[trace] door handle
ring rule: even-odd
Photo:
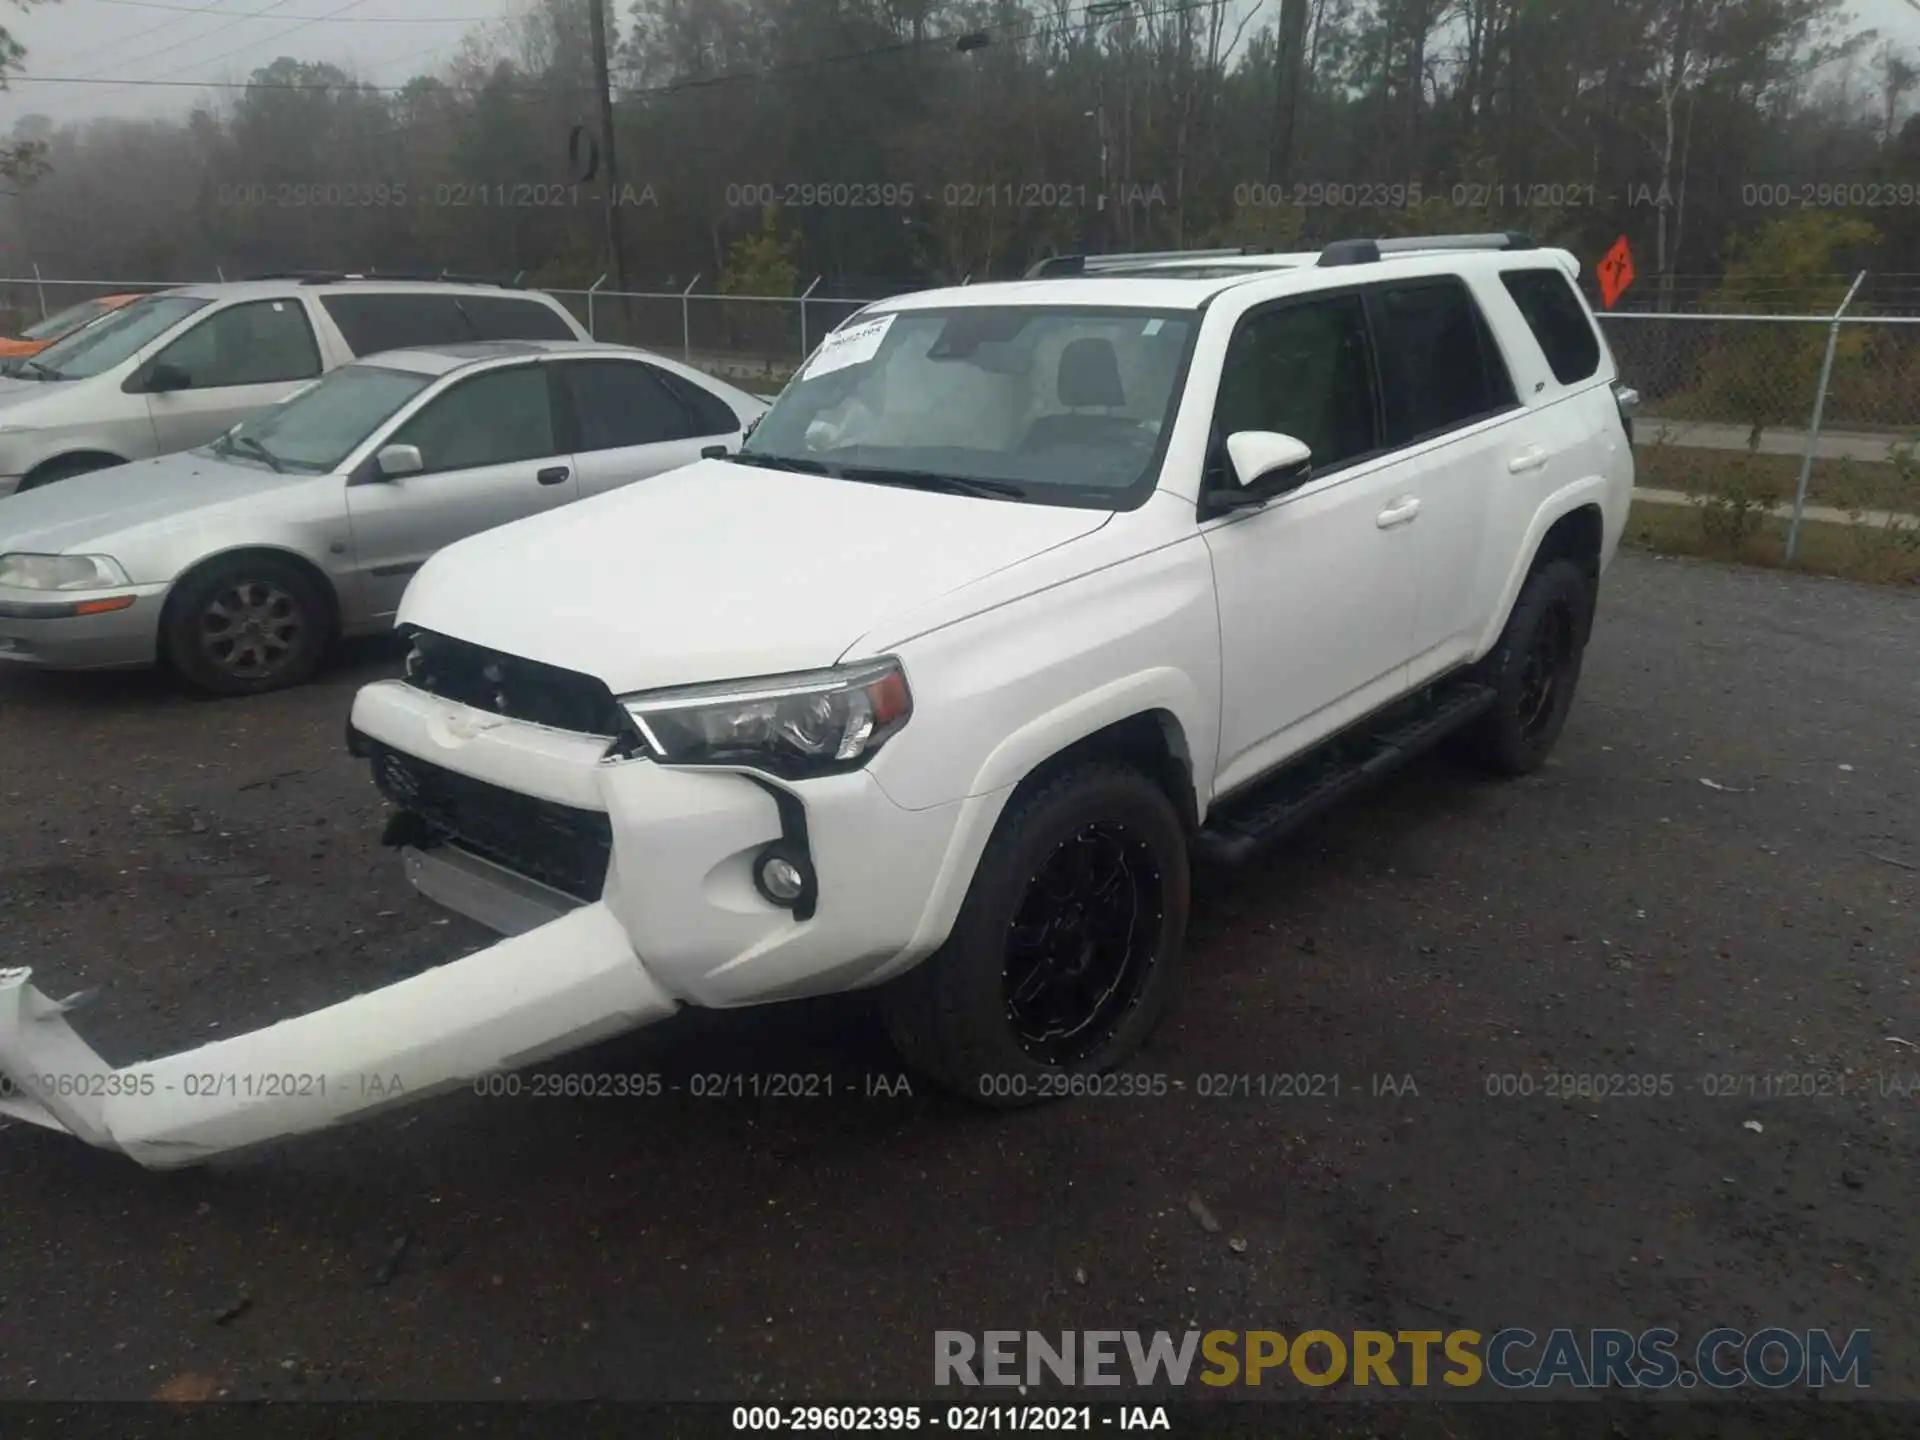
[[[1386,529],[1409,523],[1416,517],[1420,509],[1420,500],[1413,497],[1403,497],[1378,514],[1376,521],[1377,528]]]
[[[1548,460],[1548,452],[1542,447],[1534,445],[1514,456],[1508,463],[1508,471],[1513,474],[1518,474],[1544,467]]]
[[[568,466],[555,466],[544,468],[537,472],[536,478],[541,485],[552,485],[564,482],[569,476],[570,472]]]

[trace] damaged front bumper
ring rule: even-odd
[[[117,1068],[106,1063],[67,1022],[72,1002],[52,1001],[33,986],[27,969],[0,969],[0,1116],[67,1132],[97,1147],[121,1151],[149,1169],[177,1168],[422,1100],[497,1071],[519,1068],[668,1017],[679,1005],[641,965],[622,926],[602,903],[582,907],[460,960],[320,1010],[178,1054]]]

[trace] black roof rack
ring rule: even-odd
[[[1260,246],[1248,245],[1228,248],[1112,253],[1100,255],[1077,254],[1048,256],[1029,268],[1024,278],[1053,278],[1091,274],[1134,266],[1184,260],[1218,260],[1266,253]]]
[[[471,275],[449,272],[382,271],[376,268],[355,272],[331,271],[288,271],[265,273],[246,277],[251,280],[267,281],[282,280],[314,285],[356,281],[400,281],[412,283],[442,283],[487,286],[502,288],[523,288],[521,273],[506,281],[495,277]]]
[[[1321,251],[1317,264],[1321,267],[1376,263],[1392,255],[1438,251],[1469,250],[1522,250],[1538,248],[1533,240],[1522,232],[1509,232],[1397,237],[1378,239],[1349,239],[1332,242]]]

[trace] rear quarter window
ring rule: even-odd
[[[402,293],[323,295],[320,302],[357,358],[397,348],[463,343],[479,338],[455,295]]]
[[[556,308],[534,298],[453,293],[429,294],[403,292],[329,295],[320,300],[356,358],[398,348],[456,344],[482,340],[573,340],[579,338]]]
[[[1564,386],[1592,377],[1601,365],[1600,343],[1585,308],[1566,274],[1557,268],[1502,271],[1502,281],[1540,346],[1556,380]]]
[[[459,296],[458,302],[471,318],[474,328],[473,338],[485,340],[571,340],[579,338],[560,313],[541,301],[529,298],[502,296],[470,296]]]

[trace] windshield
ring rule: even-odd
[[[21,338],[36,341],[49,341],[65,335],[94,319],[108,312],[109,307],[102,300],[89,300],[66,308],[22,331]]]
[[[217,452],[255,459],[278,469],[322,474],[335,468],[381,424],[432,381],[434,376],[365,364],[352,364],[335,370],[279,404],[241,421],[212,445]]]
[[[89,377],[113,368],[174,327],[177,323],[209,303],[206,299],[165,294],[134,301],[107,317],[72,334],[41,351],[24,368],[27,373],[43,379],[67,380]]]
[[[1009,306],[894,312],[843,325],[826,339],[758,424],[740,454],[742,461],[888,483],[920,483],[1049,503],[1116,508],[1153,482],[1162,438],[1172,414],[1197,317],[1191,312]]]

